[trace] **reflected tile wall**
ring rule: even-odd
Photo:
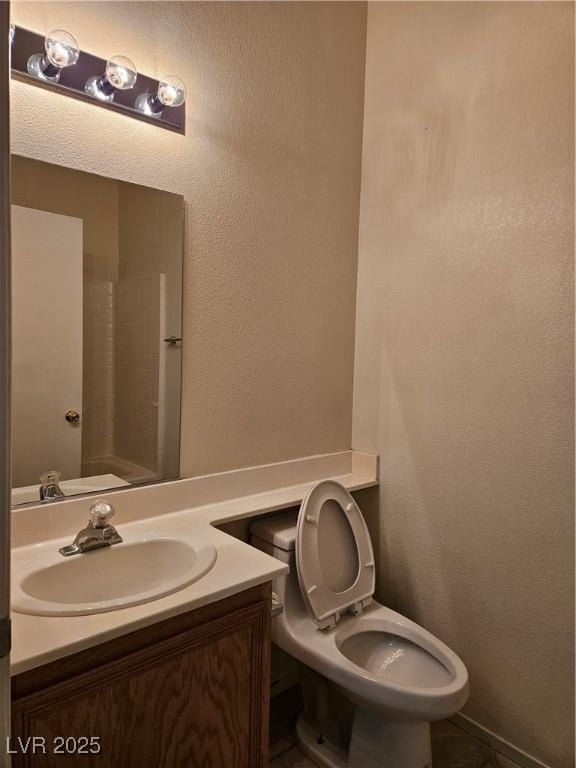
[[[85,277],[84,284],[83,321],[84,325],[83,340],[83,372],[82,457],[83,461],[110,455],[113,451],[114,439],[114,326],[115,283],[108,281]]]
[[[137,277],[122,278],[118,281],[116,289],[115,320],[115,424],[114,451],[117,456],[140,466],[153,473],[157,471],[160,320],[160,275],[156,273]]]

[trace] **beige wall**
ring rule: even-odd
[[[571,588],[571,493],[570,326],[572,239],[572,10],[564,3],[392,3],[371,6],[368,45],[358,306],[354,445],[382,452],[381,531],[381,592],[389,602],[428,626],[462,655],[472,673],[469,716],[555,768],[571,767]],[[185,195],[186,213],[182,472],[187,475],[350,447],[358,194],[362,128],[365,10],[361,3],[14,3],[14,21],[41,31],[62,25],[77,34],[82,46],[102,55],[124,51],[147,73],[179,72],[189,85],[187,136],[181,137],[14,81],[12,148],[23,154]]]
[[[49,154],[44,157],[47,163],[12,154],[12,203],[19,205],[83,219],[84,261],[84,277],[100,280],[116,280],[118,276],[119,238],[118,210],[119,206],[119,186],[116,181],[98,175],[90,175],[53,164]],[[17,144],[13,135],[13,146]]]
[[[465,713],[488,729],[555,768],[573,767],[572,644],[573,453],[572,440],[573,97],[573,6],[567,3],[481,3],[376,3],[369,6],[355,372],[354,447],[381,452],[381,593],[388,601],[429,628],[461,654],[470,671],[472,694]]]
[[[12,15],[16,23],[41,31],[59,26],[71,30],[85,49],[104,56],[120,51],[132,57],[142,71],[155,76],[177,71],[189,86],[187,135],[183,137],[16,81],[12,85],[12,137],[14,152],[179,193],[186,199],[186,230],[181,473],[188,475],[349,448],[351,432],[355,291],[363,97],[366,7],[357,3],[251,3],[15,2]]]

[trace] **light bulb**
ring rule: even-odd
[[[184,82],[176,76],[169,75],[162,78],[159,84],[158,91],[158,98],[165,106],[174,107],[180,106],[185,102],[186,94],[186,88]]]
[[[47,35],[45,41],[45,46],[47,57],[53,65],[60,69],[74,65],[78,60],[80,53],[77,42],[73,36],[64,30],[54,30]]]
[[[71,34],[64,30],[53,30],[45,37],[45,54],[35,54],[29,58],[27,66],[28,73],[38,78],[51,82],[58,82],[62,69],[75,65],[78,60],[80,53],[77,41]]]
[[[176,76],[168,75],[160,79],[156,95],[145,93],[138,96],[135,103],[136,109],[144,114],[153,117],[160,117],[166,107],[178,107],[184,104],[186,96],[186,88],[184,82]]]
[[[85,85],[85,91],[90,95],[101,100],[109,102],[113,101],[116,90],[128,90],[134,87],[137,77],[137,71],[135,66],[131,60],[123,56],[118,55],[112,57],[107,61],[104,74],[90,78]]]

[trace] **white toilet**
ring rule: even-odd
[[[364,519],[355,501],[344,487],[333,481],[324,481],[314,487],[303,502],[297,519],[293,512],[255,521],[251,527],[252,545],[289,564],[291,573],[275,581],[274,588],[285,610],[273,620],[273,640],[282,649],[335,684],[355,706],[349,753],[342,759],[335,750],[315,748],[303,723],[299,723],[299,736],[307,752],[320,765],[360,768],[431,768],[430,721],[442,719],[458,712],[468,697],[468,675],[464,664],[453,651],[419,625],[374,601],[375,569],[373,549]]]

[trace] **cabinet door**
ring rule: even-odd
[[[267,762],[270,619],[268,603],[263,601],[212,621],[80,675],[17,700],[13,704],[14,735],[12,742],[14,768],[215,768],[265,768]],[[99,746],[98,754],[90,754]],[[25,739],[36,736],[36,741]]]

